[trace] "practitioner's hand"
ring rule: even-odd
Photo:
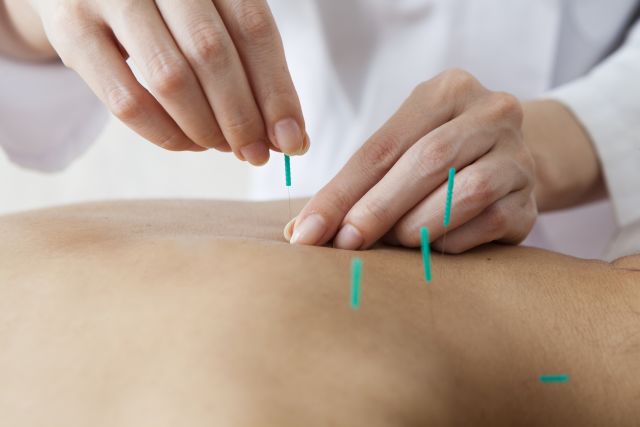
[[[420,246],[420,226],[428,226],[434,247],[442,250],[443,222],[449,167],[455,167],[457,171],[445,250],[451,253],[458,253],[490,241],[518,243],[527,236],[538,214],[534,197],[534,161],[523,141],[521,130],[523,115],[520,103],[511,95],[489,91],[465,71],[452,70],[418,86],[394,116],[356,153],[334,179],[310,200],[297,218],[293,227],[289,225],[285,233],[293,233],[292,243],[321,245],[334,238],[334,247],[351,250],[368,248],[383,237],[390,243],[413,247]]]
[[[291,154],[303,154],[309,147],[299,101],[288,70],[280,36],[266,0],[30,0],[34,10],[42,19],[48,39],[66,65],[79,73],[98,96],[116,116],[145,138],[166,149],[199,151],[209,148],[233,152],[241,159],[256,165],[264,164],[268,160],[270,147]],[[137,82],[125,62],[128,57],[132,59],[150,87],[148,92]]]

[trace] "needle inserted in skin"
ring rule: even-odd
[[[442,255],[444,255],[445,251],[446,236],[447,228],[450,224],[451,212],[451,207],[453,192],[455,174],[456,170],[452,166],[449,170],[448,178],[447,191],[445,210],[443,225],[444,223],[444,231],[442,249]]]
[[[425,277],[426,282],[428,283],[432,281],[431,265],[429,239],[429,233],[427,227],[423,227],[420,229],[421,237],[421,244],[423,261]]]
[[[355,258],[352,260],[351,275],[351,308],[355,310],[359,309],[360,303],[361,282],[362,270],[362,260],[359,258]]]

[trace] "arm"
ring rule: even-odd
[[[640,162],[640,131],[637,118],[640,114],[640,81],[637,77],[640,73],[640,23],[637,23],[621,48],[583,77],[554,90],[545,96],[551,100],[534,102],[525,107],[525,141],[532,151],[537,162],[538,180],[540,184],[536,192],[540,207],[544,210],[571,206],[602,195],[605,179],[609,195],[615,207],[619,225],[624,226],[640,219],[640,192],[634,183],[640,178],[638,166]]]
[[[453,253],[459,253],[486,242],[519,243],[530,232],[538,212],[571,207],[605,196],[604,177],[621,226],[640,219],[640,193],[634,183],[639,180],[640,148],[638,120],[640,105],[637,95],[640,91],[640,23],[624,46],[585,77],[558,89],[547,96],[550,100],[519,103],[512,97],[489,91],[467,73],[451,70],[420,85],[382,128],[372,136],[333,179],[309,203],[295,220],[291,242],[310,245],[323,244],[333,239],[333,245],[343,249],[366,249],[379,240],[410,247],[418,247],[419,227],[428,226],[434,247]],[[456,168],[455,190],[446,248],[442,221],[447,185],[447,169]]]
[[[536,180],[535,193],[538,209],[542,212],[572,207],[606,195],[605,188],[601,169],[601,165],[588,133],[573,114],[559,102],[551,100],[543,100],[524,103],[524,119],[523,126],[524,142],[529,148],[534,158],[536,166]]]
[[[149,0],[80,1],[72,0],[5,0],[0,4],[3,41],[0,52],[21,58],[53,58],[55,51],[65,65],[77,72],[112,113],[144,138],[166,149],[176,151],[202,151],[210,149],[234,153],[241,160],[256,165],[266,164],[272,149],[293,155],[306,153],[310,146],[298,97],[289,72],[279,31],[266,0],[195,2],[169,2]],[[142,85],[130,69],[128,60],[134,63],[146,85]]]

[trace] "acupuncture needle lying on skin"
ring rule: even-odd
[[[445,210],[443,223],[444,227],[444,232],[442,248],[442,255],[444,255],[445,251],[446,235],[448,227],[450,223],[451,213],[451,207],[453,192],[455,175],[456,171],[452,166],[449,170],[448,178],[447,191]]]
[[[541,383],[567,383],[569,380],[569,375],[565,374],[557,374],[553,375],[541,375],[539,378]]]

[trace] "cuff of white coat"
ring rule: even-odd
[[[555,100],[563,104],[571,110],[589,134],[600,159],[610,196],[614,206],[618,223],[622,227],[640,220],[640,119],[640,77],[640,47],[636,46],[619,52],[599,66],[587,76],[554,90],[547,94],[545,98]]]

